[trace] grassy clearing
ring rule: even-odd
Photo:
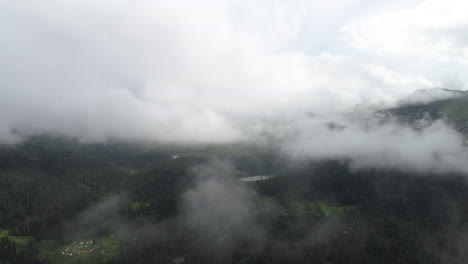
[[[304,211],[316,210],[317,208],[322,212],[323,212],[325,216],[329,217],[330,216],[338,215],[343,213],[347,210],[353,209],[353,207],[351,206],[334,206],[327,204],[323,202],[306,202],[302,203],[297,203],[295,206]]]
[[[72,241],[65,243],[61,243],[51,240],[43,240],[38,243],[40,256],[46,256],[55,263],[75,263],[78,261],[85,263],[97,263],[98,261],[105,262],[111,259],[118,253],[119,247],[119,240],[114,236],[110,236],[106,237],[102,237],[98,238]]]
[[[135,168],[129,167],[124,167],[120,170],[124,173],[130,175],[136,175],[141,172],[143,171],[143,170]]]
[[[7,237],[11,240],[15,242],[17,246],[22,247],[24,247],[28,245],[28,243],[33,241],[36,239],[32,236],[13,236],[9,235],[9,230],[2,230],[0,233],[0,238]]]
[[[36,239],[32,236],[9,236],[9,239],[13,241],[18,245],[22,247],[24,247],[28,245],[28,243],[29,243],[35,240]]]
[[[9,233],[9,230],[1,230],[0,233],[0,238],[7,237]]]
[[[145,208],[151,207],[149,206],[152,205],[148,202],[134,201],[133,202],[129,202],[126,207],[126,209],[130,212],[137,212]]]
[[[269,198],[265,198],[263,204],[262,202],[260,206],[261,210],[253,213],[260,213],[279,216],[280,215],[298,215],[296,216],[305,215],[322,215],[326,217],[338,216],[350,210],[354,210],[356,208],[353,206],[336,206],[328,204],[323,202],[315,201],[307,201],[291,203],[286,203],[286,204],[279,202],[273,198]]]

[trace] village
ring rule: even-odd
[[[97,252],[104,253],[106,252],[105,249],[95,243],[91,240],[89,241],[78,241],[80,242],[75,241],[69,246],[66,247],[61,253],[62,255],[67,256],[76,256],[92,254]]]

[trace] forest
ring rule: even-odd
[[[331,160],[296,162],[289,161],[270,148],[254,145],[164,145],[146,146],[114,142],[103,144],[83,144],[69,138],[44,136],[37,136],[22,144],[3,147],[0,152],[0,263],[337,263],[467,263],[467,189],[465,175],[432,173],[425,174],[386,169],[354,169],[347,160]],[[243,177],[253,175],[275,175],[264,180],[254,181],[241,181]]]

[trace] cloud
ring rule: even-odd
[[[468,19],[462,11],[468,7],[466,1],[454,0],[447,1],[437,0],[422,1],[416,5],[396,10],[392,10],[375,15],[371,15],[343,26],[340,31],[344,34],[344,39],[350,42],[353,47],[372,56],[378,56],[383,63],[391,64],[401,70],[423,73],[427,75],[432,74],[433,78],[448,82],[453,78],[462,80],[463,86],[466,90],[467,80],[464,75],[468,64],[468,40],[467,35]]]
[[[184,193],[182,197],[181,218],[184,225],[197,234],[213,247],[220,247],[224,249],[228,248],[235,241],[239,239],[260,240],[263,236],[263,230],[256,221],[253,213],[256,199],[258,199],[256,193],[234,176],[238,173],[232,165],[225,161],[213,160],[208,163],[197,166],[193,170],[195,178],[194,185]]]
[[[367,18],[360,21],[345,26],[341,29],[344,33],[348,34],[354,46],[371,52],[416,55],[427,57],[438,60],[451,60],[466,61],[466,55],[464,49],[467,43],[463,33],[465,31],[468,21],[462,10],[466,7],[466,2],[457,0],[446,1],[436,0],[425,1],[413,7],[392,11]]]
[[[259,198],[256,192],[235,176],[239,173],[228,161],[214,159],[205,163],[192,167],[189,177],[192,181],[181,194],[176,195],[180,205],[175,216],[165,218],[157,222],[144,216],[138,217],[124,216],[126,206],[130,201],[125,194],[115,194],[94,203],[78,214],[75,220],[64,224],[63,229],[64,238],[76,240],[87,239],[94,239],[105,234],[115,235],[125,243],[134,242],[139,244],[146,243],[170,243],[177,240],[193,239],[201,242],[205,249],[214,250],[222,254],[230,251],[235,243],[242,241],[249,241],[255,243],[262,243],[264,236],[264,228],[257,221],[254,209]]]
[[[224,142],[246,139],[245,124],[259,119],[304,111],[346,111],[358,104],[390,104],[414,90],[431,87],[433,83],[425,77],[408,75],[377,64],[370,63],[341,54],[324,51],[311,53],[303,48],[308,40],[320,38],[323,32],[319,30],[311,32],[311,38],[303,39],[305,30],[316,21],[309,20],[321,12],[333,14],[341,12],[338,3],[324,5],[313,2],[306,4],[300,1],[288,2],[214,1],[206,0],[195,3],[188,1],[163,2],[159,1],[103,1],[98,4],[92,1],[48,1],[2,2],[0,33],[4,36],[0,46],[0,87],[0,142],[16,142],[29,134],[46,133],[63,134],[76,137],[84,141],[104,141],[110,139],[148,141],[207,142]],[[352,12],[358,4],[350,0],[345,6]],[[337,26],[333,25],[329,30],[336,31]]]
[[[103,234],[110,234],[115,235],[119,238],[128,242],[142,241],[146,242],[153,241],[162,241],[167,240],[170,236],[170,229],[172,223],[168,220],[154,223],[145,218],[136,218],[132,219],[121,214],[124,207],[129,201],[128,197],[124,194],[114,194],[91,205],[77,215],[76,219],[64,225],[64,238],[76,240],[87,239],[93,239]]]
[[[306,120],[295,120],[284,126],[285,130],[281,135],[283,151],[295,159],[300,160],[313,159],[317,160],[330,159],[340,159],[349,160],[354,168],[380,168],[406,170],[425,173],[431,172],[435,173],[448,172],[468,173],[468,167],[465,162],[468,157],[468,150],[464,144],[465,139],[444,122],[427,120],[421,122],[416,127],[402,125],[391,118],[387,119],[370,115],[362,119],[335,117],[335,123],[329,123],[319,117]]]
[[[439,1],[396,1],[390,4],[354,0],[340,1],[216,1],[212,0],[192,1],[99,1],[5,1],[0,3],[0,88],[0,143],[16,143],[34,134],[42,133],[75,137],[85,142],[116,140],[145,142],[216,143],[256,140],[263,130],[275,133],[277,137],[304,129],[285,149],[292,149],[300,143],[312,149],[296,151],[310,157],[369,157],[375,164],[413,161],[420,165],[433,160],[431,153],[448,154],[443,167],[455,162],[452,157],[464,152],[460,137],[446,126],[439,124],[420,132],[405,128],[394,125],[372,130],[352,129],[331,133],[318,125],[309,126],[310,122],[301,123],[305,112],[320,116],[320,122],[329,122],[342,113],[393,106],[416,90],[434,88],[465,68],[466,59],[464,29],[463,3],[455,1],[446,5]],[[421,153],[400,146],[399,142],[411,143],[420,149]],[[386,161],[389,155],[397,157],[400,151],[403,158]],[[450,143],[446,145],[432,142],[442,138]],[[284,128],[280,127],[285,120],[293,121]],[[348,126],[350,120],[339,120]],[[351,40],[350,46],[342,40]],[[425,162],[417,163],[419,157]]]

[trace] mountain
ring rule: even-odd
[[[437,120],[441,119],[452,125],[455,129],[466,136],[468,136],[468,91],[440,90],[444,93],[451,93],[450,97],[427,102],[415,101],[410,102],[405,100],[401,106],[384,111],[396,116],[400,121],[411,124],[419,120],[424,119]],[[427,89],[419,92],[420,93],[428,94]]]
[[[73,139],[47,136],[35,136],[20,144],[0,147],[0,263],[105,263],[109,264],[146,263],[348,263],[372,264],[385,263],[467,263],[468,257],[468,187],[466,175],[427,173],[375,168],[357,169],[347,160],[311,160],[295,163],[282,156],[278,149],[245,144],[211,145],[159,145],[147,146],[114,142],[102,144],[83,144]],[[400,121],[413,124],[422,119],[444,120],[468,136],[468,94],[456,91],[455,96],[429,101],[407,102],[398,107],[381,111],[397,117]],[[267,180],[244,182],[241,176],[276,175]],[[325,124],[332,133],[346,130],[345,126],[331,122]]]

